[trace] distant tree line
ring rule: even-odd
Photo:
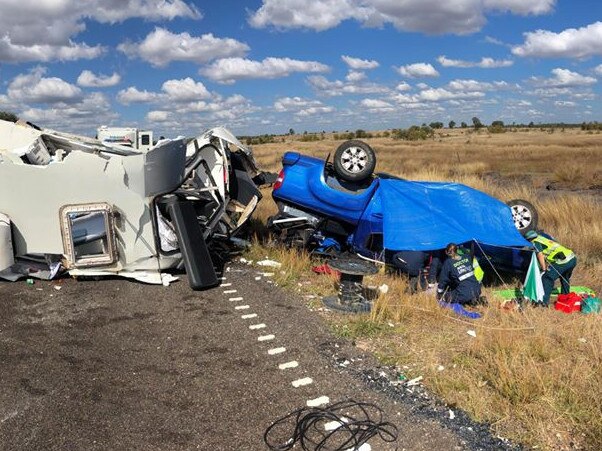
[[[394,129],[391,135],[394,139],[414,141],[420,140],[424,140],[434,137],[434,129],[430,126],[423,124],[422,126],[418,126],[414,125],[406,129]]]
[[[593,131],[598,131],[602,130],[602,123],[600,123],[596,121],[592,122],[587,122],[589,123],[584,122],[580,125],[582,130]]]

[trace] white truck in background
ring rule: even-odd
[[[144,152],[148,151],[153,145],[153,132],[149,130],[141,130],[137,128],[125,127],[114,127],[102,126],[97,129],[97,139],[107,146],[112,146],[116,145],[129,147]]]

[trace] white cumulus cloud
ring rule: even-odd
[[[475,80],[471,79],[456,79],[448,82],[448,88],[455,91],[482,91],[502,89],[508,89],[511,87],[508,83],[503,81],[485,82]]]
[[[152,103],[161,102],[173,104],[174,103],[188,103],[201,101],[212,97],[212,95],[206,88],[202,82],[195,82],[192,78],[188,77],[184,79],[174,79],[165,81],[162,86],[161,92],[152,92],[145,90],[140,90],[135,87],[129,87],[118,92],[117,99],[121,104],[142,103]]]
[[[38,67],[25,74],[21,74],[15,77],[9,84],[7,90],[7,94],[8,98],[15,101],[38,104],[69,103],[74,103],[80,101],[83,97],[81,89],[57,77],[44,77],[47,69]]]
[[[253,27],[262,28],[271,26],[279,29],[304,28],[321,31],[335,27],[345,20],[354,20],[367,27],[380,27],[388,22],[400,30],[422,32],[430,34],[444,34],[448,33],[465,34],[476,32],[486,23],[486,14],[493,11],[502,11],[521,15],[550,13],[556,0],[448,0],[443,2],[438,0],[264,0],[261,7],[249,16],[249,22]]]
[[[330,81],[326,77],[318,75],[308,77],[307,81],[314,91],[321,95],[330,97],[335,96],[339,96],[347,94],[366,94],[385,93],[390,90],[386,87],[378,84],[365,81],[365,77],[359,77],[355,75],[350,76],[352,73],[347,76],[345,81],[341,80],[336,80]]]
[[[602,64],[599,65],[594,68],[594,72],[597,74],[602,76]]]
[[[88,70],[83,70],[80,74],[77,80],[77,85],[84,87],[101,88],[114,86],[120,83],[121,79],[120,75],[116,73],[110,75],[95,74]]]
[[[556,0],[484,0],[484,6],[489,9],[501,11],[505,11],[521,15],[538,15],[551,13],[555,7]]]
[[[225,84],[230,84],[242,79],[270,79],[286,77],[295,72],[318,73],[330,71],[327,65],[314,61],[304,61],[287,58],[280,58],[268,57],[261,61],[252,60],[241,58],[228,58],[220,59],[200,70],[201,74],[215,81]]]
[[[379,63],[374,60],[365,60],[344,55],[341,58],[351,69],[356,70],[366,70],[373,69],[379,67]]]
[[[409,65],[401,66],[397,68],[398,73],[405,77],[414,78],[434,77],[438,77],[439,73],[431,64],[427,63],[415,63]]]
[[[320,107],[324,105],[320,101],[303,98],[297,96],[295,97],[285,97],[277,99],[274,103],[273,108],[278,112],[283,112],[300,111],[312,107]]]
[[[117,100],[121,103],[127,105],[133,103],[147,103],[156,101],[159,97],[159,94],[143,90],[142,91],[135,87],[129,87],[117,93]]]
[[[547,78],[531,77],[531,82],[537,86],[541,87],[558,88],[562,88],[586,86],[594,85],[597,81],[597,79],[593,77],[587,76],[562,68],[556,68],[551,71],[553,77]]]
[[[14,43],[8,34],[0,38],[0,61],[4,61],[12,63],[35,62],[48,62],[56,60],[63,61],[68,61],[82,59],[93,59],[102,55],[107,50],[102,46],[89,46],[85,44],[79,44],[69,41],[63,45],[34,44],[28,45]]]
[[[19,0],[6,0],[2,2],[0,17],[0,28],[2,35],[0,39],[0,61],[18,62],[90,59],[100,56],[105,50],[102,46],[90,46],[85,43],[74,41],[74,37],[86,29],[86,21],[94,21],[105,24],[119,23],[132,18],[142,18],[148,20],[169,20],[179,17],[197,19],[201,18],[201,14],[195,6],[180,0]]]
[[[34,122],[44,127],[54,128],[66,131],[85,134],[89,134],[95,126],[105,123],[110,123],[117,119],[118,115],[114,112],[110,102],[102,93],[95,92],[87,95],[74,102],[73,101],[65,102],[59,101],[49,105],[45,108],[33,107],[26,105],[21,105],[22,111],[19,115],[22,119]]]
[[[345,78],[346,81],[352,83],[357,83],[367,79],[367,75],[363,72],[357,71],[349,71]]]
[[[412,88],[407,82],[403,81],[396,86],[396,90],[403,92],[411,90]]]
[[[553,103],[557,106],[562,107],[576,107],[577,105],[577,103],[572,101],[556,101]]]
[[[152,110],[154,111],[149,111],[146,115],[146,117],[147,121],[152,122],[165,122],[169,120],[170,120],[170,116],[169,112],[160,110]]]
[[[512,53],[518,56],[523,57],[554,58],[564,57],[569,58],[583,58],[602,55],[602,22],[599,21],[578,29],[570,28],[558,33],[545,30],[539,30],[525,33],[525,42],[521,45],[516,46],[512,48]]]
[[[171,101],[179,101],[184,102],[210,98],[211,94],[210,93],[202,82],[197,82],[188,76],[187,78],[178,80],[169,80],[163,83],[162,90]]]
[[[432,102],[438,102],[447,100],[458,99],[476,99],[484,97],[486,95],[482,92],[476,91],[467,92],[459,91],[450,91],[443,88],[431,88],[422,91],[416,95],[416,99],[423,101]]]
[[[513,60],[498,60],[488,57],[484,57],[480,59],[482,60],[476,62],[463,60],[453,59],[448,58],[443,55],[437,58],[437,60],[441,65],[445,67],[468,68],[493,68],[508,67],[513,65]]]
[[[390,112],[395,110],[394,106],[390,103],[383,100],[378,99],[374,99],[366,98],[368,99],[363,99],[360,103],[361,106],[367,109],[372,113],[386,112]]]
[[[218,58],[244,56],[249,49],[248,45],[231,38],[218,38],[209,33],[198,37],[192,36],[188,33],[175,34],[158,26],[139,43],[126,42],[119,45],[117,49],[131,58],[139,58],[157,67],[163,67],[174,61],[184,61],[202,64]]]

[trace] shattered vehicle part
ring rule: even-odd
[[[26,124],[0,121],[0,213],[9,218],[12,252],[2,240],[1,258],[8,266],[0,277],[11,280],[30,271],[24,264],[36,254],[55,268],[57,262],[72,276],[123,276],[150,283],[165,284],[165,270],[184,268],[203,276],[190,281],[196,290],[218,284],[206,245],[216,240],[227,240],[247,221],[262,195],[252,179],[261,175],[252,154],[228,130],[219,127],[192,139],[161,140],[154,148],[143,151],[116,145],[107,146],[95,139],[33,127]],[[171,206],[175,204],[188,204],[184,228]],[[201,239],[189,239],[196,228]],[[18,191],[19,197],[3,195]]]

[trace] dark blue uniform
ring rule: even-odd
[[[478,281],[475,277],[471,259],[466,257],[461,257],[456,259],[449,257],[444,263],[439,277],[438,292],[439,296],[443,296],[443,299],[448,302],[462,304],[471,303],[479,299],[481,291],[481,287]]]
[[[401,251],[394,254],[392,261],[394,265],[399,271],[408,275],[409,277],[409,288],[411,293],[415,293],[420,289],[426,289],[426,281],[423,274],[424,269],[428,263],[430,258],[428,254],[422,251]]]

